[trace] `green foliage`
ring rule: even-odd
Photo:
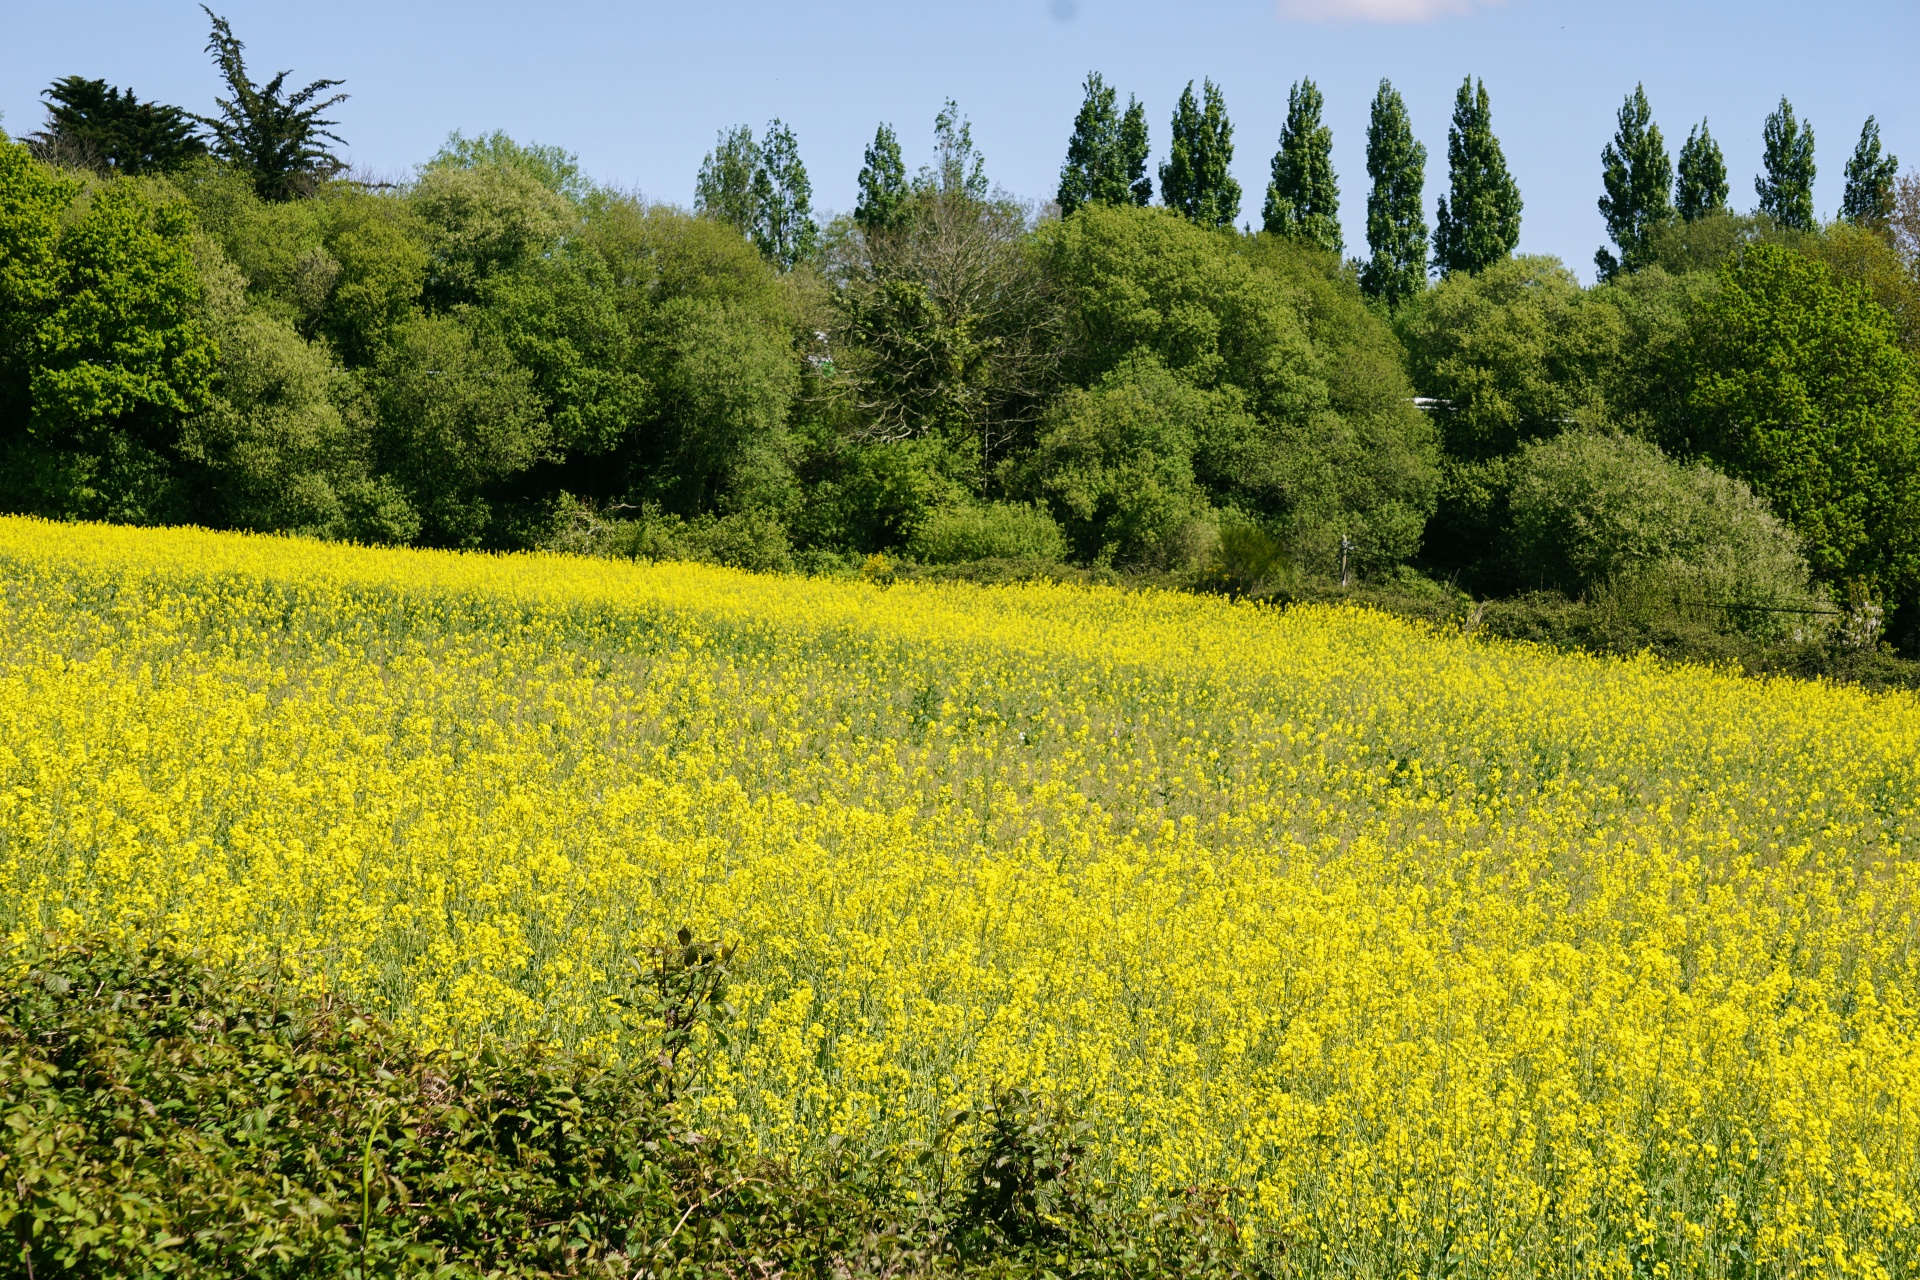
[[[906,548],[914,558],[925,564],[953,564],[993,559],[1059,562],[1067,553],[1066,541],[1058,524],[1045,510],[1023,504],[996,502],[982,506],[972,505],[941,508],[930,513],[914,530]]]
[[[1670,195],[1674,172],[1658,126],[1653,122],[1643,86],[1637,85],[1618,111],[1616,135],[1602,151],[1604,194],[1598,203],[1610,236],[1621,251],[1618,258],[1603,247],[1595,258],[1602,279],[1610,279],[1622,271],[1637,271],[1649,262],[1649,231],[1672,220],[1674,212]]]
[[[153,102],[141,102],[132,91],[108,86],[105,81],[67,75],[42,92],[49,104],[47,126],[25,139],[37,157],[52,163],[79,166],[105,174],[143,175],[171,170],[207,153],[193,118],[180,108]]]
[[[857,180],[859,193],[853,217],[856,224],[869,233],[884,232],[897,226],[910,189],[899,142],[891,126],[883,123],[877,129],[874,141],[865,149],[863,165]]]
[[[557,501],[543,549],[572,554],[607,556],[656,561],[669,560],[714,563],[756,572],[785,572],[794,568],[791,547],[784,527],[768,512],[751,510],[721,516],[706,512],[689,520],[644,503],[635,515],[626,515],[627,503],[606,514],[564,492]]]
[[[1070,389],[1055,404],[1044,423],[1032,461],[1030,486],[1053,507],[1077,558],[1085,562],[1173,567],[1187,558],[1194,545],[1195,526],[1206,522],[1210,504],[1195,477],[1194,457],[1203,447],[1217,450],[1233,439],[1253,433],[1236,396],[1229,393],[1208,393],[1177,378],[1155,356],[1144,354],[1126,360],[1087,390]]]
[[[1450,195],[1438,201],[1434,245],[1436,263],[1444,274],[1478,272],[1509,256],[1518,242],[1523,204],[1518,187],[1507,170],[1502,150],[1491,128],[1490,101],[1484,85],[1468,77],[1458,92],[1448,139]]]
[[[1800,125],[1788,100],[1783,95],[1777,108],[1767,118],[1763,129],[1765,172],[1755,179],[1759,213],[1786,228],[1806,232],[1818,226],[1813,203],[1813,187],[1816,173],[1812,124]]]
[[[770,122],[758,143],[746,125],[722,133],[716,148],[705,157],[696,180],[696,210],[733,227],[752,241],[767,259],[786,270],[813,254],[819,233],[811,215],[811,186],[792,130],[777,118]]]
[[[1169,375],[1213,398],[1206,431],[1194,434],[1194,475],[1212,505],[1236,508],[1289,530],[1298,556],[1319,572],[1335,561],[1342,537],[1363,545],[1369,562],[1389,562],[1413,553],[1433,500],[1435,442],[1430,428],[1414,409],[1392,332],[1368,309],[1355,283],[1332,256],[1293,241],[1262,236],[1244,245],[1194,226],[1169,211],[1091,208],[1047,232],[1050,266],[1065,291],[1076,357],[1070,376],[1087,387],[1147,356]],[[1119,555],[1148,558],[1140,538],[1121,538]],[[1062,515],[1081,555],[1098,554],[1097,548]],[[1075,420],[1086,424],[1085,403],[1076,401]]]
[[[1169,159],[1158,169],[1163,201],[1192,222],[1208,228],[1232,228],[1241,204],[1241,188],[1230,172],[1233,151],[1232,128],[1219,90],[1209,78],[1203,85],[1204,108],[1195,98],[1191,81],[1183,91],[1172,119]]]
[[[948,98],[934,119],[935,161],[932,166],[923,168],[916,177],[915,185],[920,191],[984,202],[989,194],[983,155],[974,146],[969,120],[961,114],[955,101]]]
[[[1804,622],[1819,605],[1809,588],[1810,571],[1793,534],[1746,485],[1703,466],[1673,463],[1652,443],[1603,432],[1574,431],[1526,446],[1515,459],[1511,471],[1509,552],[1520,580],[1578,595],[1628,580],[1662,579],[1687,592],[1702,606],[1727,608],[1735,627],[1764,634]]]
[[[1131,1203],[1082,1172],[1079,1128],[1061,1107],[1022,1091],[1003,1091],[955,1118],[936,1144],[800,1172],[756,1159],[688,1126],[679,1104],[699,1078],[702,1054],[728,1037],[727,986],[734,950],[687,931],[633,956],[617,1015],[632,1053],[626,1065],[529,1046],[486,1044],[426,1053],[374,1018],[329,998],[296,995],[277,978],[211,970],[169,947],[57,944],[10,956],[0,999],[0,1215],[10,1274],[75,1276],[555,1276],[934,1275],[1027,1278],[1268,1275],[1210,1188],[1146,1205]]]
[[[1583,292],[1570,272],[1555,259],[1525,255],[1504,261],[1473,277],[1451,275],[1398,319],[1415,386],[1422,395],[1436,400],[1446,452],[1456,459],[1479,460],[1510,454],[1528,440],[1556,434],[1577,411],[1592,405],[1602,368],[1619,348],[1618,316]]]
[[[1855,149],[1845,168],[1846,182],[1840,213],[1842,219],[1861,224],[1883,224],[1892,217],[1894,210],[1894,186],[1899,167],[1897,157],[1883,153],[1877,120],[1870,114],[1864,125]]]
[[[1681,220],[1690,223],[1705,218],[1726,213],[1730,189],[1724,157],[1705,120],[1700,125],[1690,131],[1679,157],[1675,209]]]
[[[582,172],[577,156],[561,147],[519,143],[502,131],[469,137],[457,130],[449,135],[439,152],[422,167],[422,172],[436,168],[467,169],[494,166],[516,170],[531,177],[543,187],[577,205],[583,205],[595,195],[595,188]]]
[[[1272,174],[1263,210],[1263,229],[1272,234],[1295,236],[1316,247],[1338,255],[1343,247],[1339,222],[1337,180],[1331,162],[1332,131],[1322,123],[1323,96],[1310,78],[1290,86],[1288,114],[1271,168]]]
[[[760,147],[760,164],[753,176],[754,203],[758,214],[752,237],[756,245],[769,260],[785,271],[814,254],[819,233],[811,213],[811,184],[799,155],[797,140],[790,128],[777,118],[769,124]]]
[[[1118,111],[1116,93],[1097,73],[1089,73],[1085,86],[1085,98],[1074,124],[1056,198],[1063,216],[1069,216],[1082,205],[1091,203],[1147,205],[1151,197],[1151,183],[1146,174],[1149,146],[1143,105],[1131,96],[1124,116]]]
[[[1706,456],[1753,486],[1802,537],[1815,570],[1830,583],[1863,576],[1900,600],[1920,589],[1920,392],[1912,359],[1898,346],[1898,325],[1860,283],[1838,280],[1825,264],[1777,246],[1756,243],[1725,268],[1718,295],[1705,305],[1693,343],[1691,417],[1676,442],[1685,450]]]
[[[1420,293],[1426,286],[1428,235],[1422,204],[1427,149],[1414,139],[1403,99],[1384,78],[1372,102],[1367,139],[1367,168],[1371,183],[1367,206],[1367,236],[1370,256],[1360,273],[1360,285],[1367,295],[1395,307]]]
[[[13,510],[55,516],[150,521],[181,518],[173,468],[178,420],[205,406],[217,352],[199,316],[201,293],[190,249],[191,213],[182,200],[155,197],[133,179],[119,178],[89,193],[36,172],[23,146],[0,146],[0,195],[9,225],[8,247],[19,254],[0,279],[10,304],[0,401],[23,411],[0,426],[0,503]]]
[[[343,82],[336,79],[319,79],[290,94],[284,88],[289,71],[280,72],[263,85],[252,82],[243,58],[244,44],[233,34],[229,21],[201,5],[212,25],[207,51],[212,54],[231,97],[216,99],[219,116],[195,118],[212,133],[212,152],[248,176],[263,199],[282,201],[310,193],[323,181],[336,175],[345,165],[323,143],[345,141],[330,130],[336,122],[322,117],[324,112],[349,96],[341,93],[321,99],[319,95]]]
[[[215,335],[221,352],[211,405],[182,424],[180,451],[183,459],[207,471],[199,507],[204,518],[228,527],[377,542],[408,542],[419,532],[419,520],[393,483],[372,478],[369,471],[369,410],[355,382],[331,360],[325,347],[302,339],[290,324],[258,310],[243,309],[221,317]]]
[[[394,480],[420,518],[420,539],[429,545],[478,547],[486,542],[501,482],[548,456],[552,435],[531,373],[516,364],[504,343],[495,335],[449,316],[416,316],[396,327],[367,378],[378,421],[374,445],[378,470]]]

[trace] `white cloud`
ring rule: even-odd
[[[1502,0],[1280,0],[1279,13],[1282,18],[1306,21],[1407,23],[1428,21],[1443,17],[1464,15],[1477,9],[1499,4]]]

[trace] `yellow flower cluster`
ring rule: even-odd
[[[1089,1119],[1104,1176],[1138,1191],[1225,1183],[1254,1230],[1302,1276],[1914,1275],[1920,1268],[1920,705],[1914,698],[1477,643],[1358,610],[1268,608],[1152,592],[809,581],[691,566],[355,549],[278,539],[0,520],[0,926],[16,941],[50,928],[173,933],[214,956],[267,961],[377,1007],[429,1042],[531,1034],[617,1054],[631,957],[679,925],[742,942],[737,1032],[707,1068],[707,1120],[775,1155],[912,1141],[996,1084],[1044,1089]]]

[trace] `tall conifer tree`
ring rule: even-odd
[[[1290,88],[1288,115],[1272,166],[1263,212],[1263,228],[1270,233],[1295,237],[1337,254],[1344,248],[1339,224],[1337,180],[1331,161],[1331,130],[1322,122],[1323,96],[1311,79],[1304,79]]]
[[[1371,183],[1367,205],[1367,235],[1370,257],[1360,272],[1360,285],[1368,295],[1395,305],[1422,291],[1427,273],[1428,231],[1423,212],[1423,188],[1427,150],[1414,138],[1403,100],[1386,79],[1382,80],[1372,105],[1367,138],[1367,168]]]
[[[865,150],[863,167],[858,176],[858,195],[853,216],[856,224],[869,232],[890,230],[900,224],[909,190],[909,183],[897,136],[890,125],[884,123],[878,126],[874,140]]]
[[[1208,78],[1203,85],[1204,108],[1195,98],[1191,81],[1182,94],[1173,117],[1169,159],[1158,171],[1165,204],[1204,227],[1229,228],[1237,218],[1241,199],[1240,185],[1231,177],[1232,130],[1219,89]]]
[[[1846,184],[1840,213],[1842,218],[1860,224],[1884,224],[1894,213],[1894,185],[1898,172],[1898,159],[1890,154],[1883,154],[1879,128],[1876,118],[1870,115],[1865,122],[1857,145],[1845,168]]]
[[[1148,146],[1144,108],[1132,98],[1124,117],[1118,112],[1116,91],[1105,84],[1099,73],[1090,73],[1085,84],[1085,98],[1076,119],[1061,175],[1057,198],[1063,217],[1090,203],[1118,204],[1147,203],[1152,187],[1145,174]]]
[[[1518,242],[1523,204],[1519,190],[1506,166],[1502,150],[1491,128],[1490,101],[1484,86],[1469,76],[1459,90],[1448,140],[1450,195],[1438,201],[1434,254],[1443,273],[1476,272],[1508,256]]]
[[[1618,258],[1603,246],[1595,256],[1601,279],[1611,279],[1622,271],[1636,271],[1646,263],[1650,231],[1672,219],[1673,167],[1657,124],[1653,122],[1643,85],[1637,85],[1618,111],[1616,135],[1602,151],[1604,193],[1598,203],[1610,236],[1621,251]]]
[[[1676,198],[1676,212],[1683,221],[1692,222],[1704,217],[1726,211],[1730,190],[1725,160],[1720,148],[1711,135],[1705,119],[1690,133],[1680,152]]]
[[[1814,133],[1811,125],[1798,122],[1790,102],[1783,96],[1776,110],[1768,116],[1764,126],[1765,172],[1754,180],[1760,212],[1781,226],[1802,231],[1815,230],[1816,220],[1812,194],[1816,171],[1814,156]]]

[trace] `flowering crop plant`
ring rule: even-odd
[[[777,1159],[909,1148],[998,1088],[1034,1089],[1076,1113],[1102,1178],[1128,1194],[1222,1186],[1246,1228],[1292,1273],[1318,1276],[1908,1276],[1920,1271],[1920,865],[1920,701],[1899,695],[1481,642],[1368,612],[1081,587],[870,584],[574,558],[370,550],[287,539],[0,519],[0,925],[17,945],[52,931],[174,937],[220,963],[271,964],[310,990],[348,994],[430,1046],[533,1037],[609,1056],[625,1052],[637,956],[680,925],[738,946],[728,1035],[705,1029],[699,1120]]]

